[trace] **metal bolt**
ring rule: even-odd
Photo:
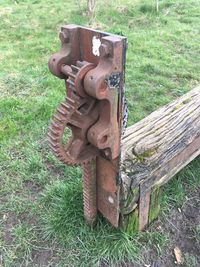
[[[59,36],[60,39],[62,43],[66,43],[69,42],[69,36],[68,32],[64,31],[60,31]]]
[[[110,52],[110,48],[109,45],[105,44],[101,44],[99,48],[100,56],[104,57],[109,56]]]
[[[110,152],[109,149],[105,149],[104,152],[106,157],[109,157],[110,156]]]

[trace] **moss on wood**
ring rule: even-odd
[[[131,206],[134,206],[134,202],[135,204],[138,200],[139,196],[139,187],[138,187],[131,189],[128,195],[128,199],[127,197],[126,203],[124,203],[123,212],[121,213],[126,213],[127,208],[128,209],[130,209]]]
[[[153,189],[151,195],[150,205],[149,214],[149,218],[148,222],[149,224],[157,218],[159,214],[160,210],[160,205],[162,197],[162,187],[157,187]]]
[[[128,215],[128,219],[127,226],[125,230],[126,232],[130,234],[134,234],[134,233],[138,232],[139,228],[139,212],[137,207],[135,210]]]
[[[145,151],[142,153],[136,153],[134,149],[133,148],[132,152],[134,155],[135,157],[136,155],[137,160],[142,163],[142,161],[143,163],[145,159],[148,158],[152,157],[156,152],[156,151],[155,147],[154,149],[149,149]]]

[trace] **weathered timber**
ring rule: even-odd
[[[158,187],[160,186],[156,187],[152,190],[151,194],[150,203],[148,219],[148,224],[149,224],[155,220],[158,216],[160,210],[160,206],[162,198],[162,187]]]
[[[139,230],[143,229],[149,223],[156,215],[152,215],[150,200],[154,197],[154,202],[156,204],[154,193],[152,193],[153,188],[158,188],[165,183],[190,162],[200,154],[200,86],[197,87],[173,102],[157,110],[142,120],[127,129],[122,141],[121,178],[121,213],[124,218],[129,214],[132,214],[135,209],[139,209]],[[156,208],[154,203],[154,209],[158,214],[159,202]]]

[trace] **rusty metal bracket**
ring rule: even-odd
[[[48,135],[50,146],[55,155],[63,162],[70,165],[83,165],[84,211],[86,221],[90,224],[94,224],[98,210],[116,227],[118,226],[119,214],[119,184],[118,175],[119,171],[120,149],[123,122],[124,98],[124,73],[125,63],[126,41],[125,37],[110,34],[74,25],[62,26],[59,36],[61,41],[61,47],[60,51],[53,55],[49,61],[49,68],[53,75],[65,80],[67,92],[66,100],[61,103],[56,113],[53,117],[49,130]],[[64,141],[64,135],[66,127],[71,129],[72,135],[69,140]]]

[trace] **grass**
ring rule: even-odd
[[[109,1],[101,1],[93,18],[87,16],[85,5],[85,1],[58,1],[48,0],[44,2],[37,0],[2,0],[0,6],[0,152],[0,266],[99,266],[104,263],[104,266],[116,266],[122,262],[133,261],[148,263],[148,259],[143,258],[143,251],[155,246],[159,255],[170,241],[167,235],[163,235],[156,231],[137,234],[132,236],[114,229],[100,217],[96,228],[92,229],[84,224],[82,206],[81,172],[78,168],[67,167],[56,160],[49,150],[47,142],[47,127],[52,114],[66,93],[63,83],[50,74],[47,65],[50,55],[60,47],[57,33],[61,25],[71,23],[84,25],[127,36],[129,41],[129,48],[127,54],[126,81],[126,89],[129,108],[129,126],[160,106],[185,93],[200,82],[200,66],[199,59],[200,45],[199,23],[200,1],[161,0],[159,13],[155,12],[154,1],[125,0]],[[166,187],[163,203],[163,211],[168,211],[169,207],[183,205],[188,191],[199,187],[200,167],[197,159],[183,171]],[[193,230],[199,237],[199,227]]]

